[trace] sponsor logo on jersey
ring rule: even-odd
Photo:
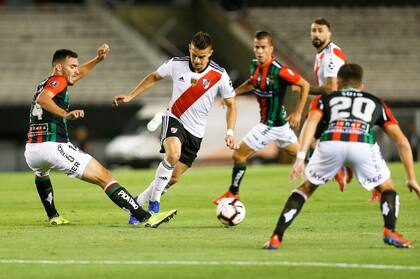
[[[173,132],[173,134],[177,132],[178,129],[175,127],[171,127],[170,130],[172,134]]]
[[[211,80],[207,79],[203,79],[202,84],[203,84],[203,88],[206,89],[208,88],[211,82]]]
[[[195,86],[197,84],[198,80],[194,78],[190,78],[192,79],[190,81],[192,86]]]
[[[185,82],[184,78],[181,76],[178,80],[178,81],[183,82]]]
[[[50,84],[50,86],[55,87],[59,84],[58,83],[57,81],[52,81]]]

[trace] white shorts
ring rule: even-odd
[[[72,178],[76,177],[81,178],[86,167],[92,156],[79,150],[79,149],[73,146],[70,142],[66,143],[48,142],[44,142],[40,143],[26,143],[24,155],[29,167],[34,171],[37,176],[45,176],[49,175],[50,170],[54,169],[62,171],[67,175]]]
[[[370,190],[386,181],[390,176],[390,171],[383,158],[378,143],[372,144],[356,142],[328,141],[324,141],[318,143],[310,160],[306,168],[305,173],[306,178],[313,184],[318,185],[324,184],[333,178],[339,169],[347,163],[351,166],[359,182],[366,190]]]
[[[291,144],[297,142],[297,138],[293,130],[290,128],[289,123],[279,127],[270,127],[264,124],[260,123],[251,129],[243,139],[243,142],[247,144],[249,147],[255,151],[261,150],[266,146],[274,141],[282,148],[286,147]]]

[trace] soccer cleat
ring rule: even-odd
[[[212,201],[212,203],[217,205],[218,203],[219,205],[220,200],[221,200],[225,198],[232,198],[239,199],[239,193],[237,194],[233,194],[232,192],[228,191],[227,192],[217,198]]]
[[[177,214],[177,210],[175,209],[171,209],[171,210],[158,213],[152,215],[145,223],[145,227],[157,228],[160,225],[165,222],[167,222],[171,219]]]
[[[396,232],[394,232],[386,228],[384,228],[384,238],[383,240],[385,244],[392,245],[397,248],[413,248],[414,246],[411,241],[404,239],[402,235]]]
[[[373,203],[377,203],[380,202],[381,198],[381,193],[378,191],[374,189],[372,192],[372,194],[369,200],[369,202]]]
[[[279,241],[279,236],[277,234],[273,234],[271,238],[264,244],[262,248],[264,249],[271,250],[275,250],[279,248],[281,244],[280,239]]]
[[[342,193],[344,191],[345,183],[345,168],[343,167],[341,167],[338,171],[334,178],[336,178],[335,179],[339,185],[339,188]]]
[[[160,203],[159,201],[153,201],[149,200],[148,211],[154,213],[159,213]]]
[[[61,225],[65,225],[70,224],[70,222],[64,218],[60,216],[55,216],[57,217],[53,217],[49,219],[49,221],[50,225],[55,225],[53,226]]]
[[[135,217],[130,214],[129,217],[129,221],[127,222],[131,225],[137,225],[141,223],[135,218]]]
[[[345,166],[345,180],[346,184],[349,184],[351,181],[353,177],[353,172],[351,168],[347,166]]]

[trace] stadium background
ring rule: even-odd
[[[88,131],[90,152],[101,161],[110,163],[106,150],[111,139],[121,134],[137,133],[142,120],[136,119],[137,112],[146,109],[159,111],[169,100],[171,92],[171,82],[164,82],[131,104],[116,110],[111,107],[111,96],[130,90],[142,78],[170,57],[187,54],[187,44],[194,33],[200,30],[209,32],[213,36],[215,52],[214,60],[225,67],[236,85],[246,78],[249,60],[253,57],[252,46],[252,36],[256,29],[267,29],[275,35],[276,54],[279,60],[297,71],[313,84],[313,61],[315,53],[309,38],[309,26],[313,18],[321,16],[331,20],[333,31],[333,41],[342,47],[350,61],[360,63],[365,69],[366,90],[376,94],[388,102],[412,145],[415,158],[419,161],[420,115],[420,67],[418,50],[420,46],[420,7],[416,1],[339,1],[275,1],[262,0],[256,1],[154,0],[60,1],[0,0],[0,117],[2,124],[0,131],[0,171],[27,170],[23,155],[30,102],[37,84],[50,74],[50,62],[52,54],[57,48],[69,48],[78,51],[81,63],[91,58],[99,44],[106,42],[111,46],[111,53],[105,62],[97,67],[86,80],[71,89],[72,108],[85,108],[86,119],[70,123],[71,140],[78,145],[76,131]],[[224,129],[222,108],[217,105],[211,117],[198,164],[230,163],[229,152],[223,148]],[[256,103],[249,97],[240,97],[238,128],[238,137],[245,133],[257,119]],[[380,135],[379,139],[386,160],[394,160],[399,157],[391,144]],[[259,161],[288,161],[273,148],[259,155]],[[291,95],[286,100],[292,108],[295,96]],[[147,141],[142,147],[147,150],[150,146]],[[139,167],[144,162],[130,162]]]

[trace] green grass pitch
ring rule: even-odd
[[[215,207],[210,201],[225,191],[230,181],[231,167],[191,168],[171,191],[162,198],[162,209],[178,208],[178,214],[176,218],[156,229],[128,226],[127,214],[113,204],[99,187],[77,180],[72,180],[59,173],[52,173],[51,178],[54,186],[56,206],[61,214],[71,221],[71,225],[60,227],[49,226],[34,185],[32,173],[0,173],[0,278],[102,278],[332,278],[420,278],[420,246],[413,249],[398,249],[382,244],[382,219],[378,204],[368,203],[370,193],[361,188],[355,180],[340,194],[337,183],[331,182],[320,188],[304,207],[301,213],[286,233],[282,247],[276,251],[265,251],[260,248],[271,234],[283,205],[290,193],[298,185],[288,183],[288,176],[291,166],[275,166],[249,167],[241,187],[241,199],[246,207],[247,215],[243,223],[236,227],[224,228],[216,218]],[[420,243],[420,201],[406,189],[403,167],[399,164],[390,164],[394,179],[398,186],[401,204],[397,230],[416,243]],[[112,173],[132,194],[138,194],[152,179],[155,170],[119,170]],[[420,165],[416,164],[417,176],[420,177]]]

